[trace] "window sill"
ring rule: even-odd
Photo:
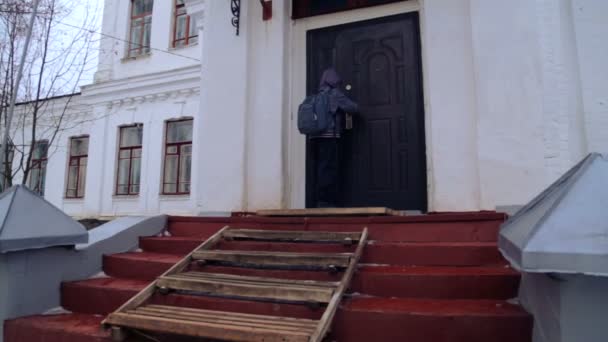
[[[190,194],[160,194],[159,197],[160,200],[167,201],[180,201],[189,200],[190,198]]]
[[[148,54],[137,55],[139,56],[127,57],[129,56],[121,58],[121,63],[128,63],[134,61],[140,60],[147,59],[151,57],[151,53],[146,53]]]
[[[184,46],[175,47],[171,47],[170,46],[169,51],[176,51],[183,50],[194,47],[198,46],[199,44],[197,41],[196,43],[192,43]]]
[[[116,195],[116,194],[112,196],[112,199],[116,201],[135,201],[139,199],[139,194],[133,195]]]
[[[83,197],[65,197],[64,196],[63,200],[69,202],[80,202],[84,201],[85,198]]]

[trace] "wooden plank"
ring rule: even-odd
[[[290,332],[265,328],[250,327],[246,326],[220,324],[204,322],[195,322],[176,319],[121,313],[114,313],[108,320],[108,324],[156,332],[204,338],[208,338],[231,341],[256,342],[308,342],[310,334],[296,331]]]
[[[157,286],[178,290],[199,292],[207,294],[269,300],[301,302],[328,303],[334,293],[334,289],[300,285],[286,285],[278,286],[274,284],[235,281],[231,280],[203,279],[187,278],[176,276],[164,276],[157,280]]]
[[[258,319],[265,320],[270,320],[274,322],[283,323],[296,323],[303,326],[312,326],[316,327],[319,321],[309,319],[288,317],[284,316],[259,315],[255,314],[251,314],[236,312],[220,311],[183,307],[173,307],[162,305],[156,305],[152,304],[150,305],[146,305],[146,308],[161,309],[175,308],[177,310],[196,313],[207,314],[215,316],[220,315],[227,315],[232,317],[235,319],[240,318],[248,320],[254,320]]]
[[[216,311],[210,310],[181,307],[175,307],[159,305],[147,305],[136,309],[135,311],[144,310],[162,312],[176,312],[204,317],[211,317],[215,318],[219,317],[232,320],[236,322],[245,322],[249,323],[254,322],[259,322],[265,324],[270,323],[283,326],[291,326],[315,329],[319,321],[308,319],[263,315],[248,314],[233,312]]]
[[[155,280],[115,311],[115,313],[122,312],[138,307],[147,301],[154,293],[157,287]],[[230,227],[225,226],[196,248],[195,250],[202,250],[210,248],[217,244],[223,236],[223,233]],[[192,260],[192,253],[190,253],[164,273],[163,276],[182,272],[189,264]],[[103,326],[107,325],[107,319],[101,322]]]
[[[318,322],[310,321],[311,324],[305,324],[298,322],[293,322],[275,321],[273,317],[252,319],[232,316],[232,315],[221,312],[211,314],[207,313],[202,313],[183,310],[169,309],[141,307],[133,311],[127,312],[142,315],[160,317],[175,319],[181,319],[200,322],[204,322],[226,324],[231,324],[243,326],[258,327],[263,327],[281,330],[306,332],[310,334],[316,329]]]
[[[313,286],[327,288],[337,288],[341,282],[318,281],[312,280],[299,280],[291,279],[273,278],[249,276],[234,275],[230,274],[214,273],[196,272],[191,272],[181,273],[175,276],[180,276],[202,279],[230,280],[263,283],[268,284],[273,284],[277,286],[286,285],[300,285]]]
[[[241,229],[235,229],[233,228],[226,231],[224,235],[227,238],[251,240],[276,241],[299,242],[329,242],[342,243],[346,241],[359,241],[361,234],[360,232],[334,232],[312,231],[291,231],[269,230]]]
[[[400,212],[396,212],[391,209],[383,207],[370,207],[368,208],[322,208],[300,209],[272,210],[260,210],[255,214],[259,216],[333,216],[391,216],[397,214],[401,214]]]
[[[328,267],[332,266],[339,267],[348,267],[352,253],[298,253],[276,252],[240,251],[212,250],[214,251],[198,251],[192,254],[193,259],[197,260],[218,261],[247,265],[270,266],[309,266]]]
[[[341,284],[335,292],[326,309],[315,332],[311,336],[309,342],[321,342],[326,334],[332,322],[340,302],[351,281],[366,244],[367,243],[368,229],[364,228],[362,235],[353,258],[351,258],[349,266],[345,272],[341,281]]]

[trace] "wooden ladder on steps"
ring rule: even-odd
[[[112,329],[113,341],[125,341],[130,329],[193,337],[232,341],[271,342],[321,342],[327,333],[342,297],[349,285],[366,244],[368,232],[366,227],[360,232],[331,232],[234,229],[225,226],[116,311],[108,316],[102,323],[104,327]],[[313,305],[326,305],[323,315],[317,320],[207,310],[161,305],[153,305],[148,302],[157,291],[164,295],[174,291],[185,291],[189,294],[205,295],[263,301],[272,301]],[[291,269],[345,271],[339,282],[282,279],[187,271],[192,262],[205,263],[219,263],[232,266],[268,269]],[[358,244],[354,253],[297,253],[254,251],[232,251],[212,249],[222,240],[240,240],[273,242]]]

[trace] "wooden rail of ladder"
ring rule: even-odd
[[[368,232],[366,227],[362,232],[329,232],[234,229],[224,227],[109,316],[101,324],[112,329],[113,341],[124,341],[127,337],[128,329],[132,329],[187,336],[232,341],[261,342],[321,342],[326,335],[342,298],[350,283],[367,241]],[[236,297],[248,300],[279,301],[302,303],[327,304],[324,313],[319,320],[303,319],[206,310],[172,306],[154,305],[147,303],[157,291],[164,294],[174,291],[185,291],[205,295]],[[295,280],[185,271],[192,262],[221,262],[239,267],[325,269],[333,271],[345,270],[340,282],[328,282],[308,280]],[[354,253],[295,253],[211,250],[223,239],[251,240],[256,241],[306,243],[323,243],[358,244]]]

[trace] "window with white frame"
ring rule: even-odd
[[[166,124],[164,168],[162,193],[169,195],[190,194],[191,174],[192,150],[192,137],[193,119],[180,119],[182,120],[168,121]]]
[[[151,28],[152,26],[153,0],[131,0],[130,35],[128,57],[134,57],[150,53]]]
[[[173,47],[181,47],[193,44],[198,41],[198,30],[196,26],[195,18],[188,15],[185,7],[184,0],[174,0],[174,26]]]
[[[66,198],[83,198],[85,194],[86,177],[88,160],[89,136],[82,136],[80,137],[74,137],[70,138],[68,173],[66,188]]]
[[[45,181],[48,158],[48,146],[49,144],[47,140],[42,140],[34,142],[34,147],[31,158],[31,164],[28,179],[28,187],[34,192],[44,197]]]
[[[119,145],[117,167],[116,190],[116,195],[138,195],[140,191],[141,162],[142,152],[143,124],[136,124],[119,128]]]

